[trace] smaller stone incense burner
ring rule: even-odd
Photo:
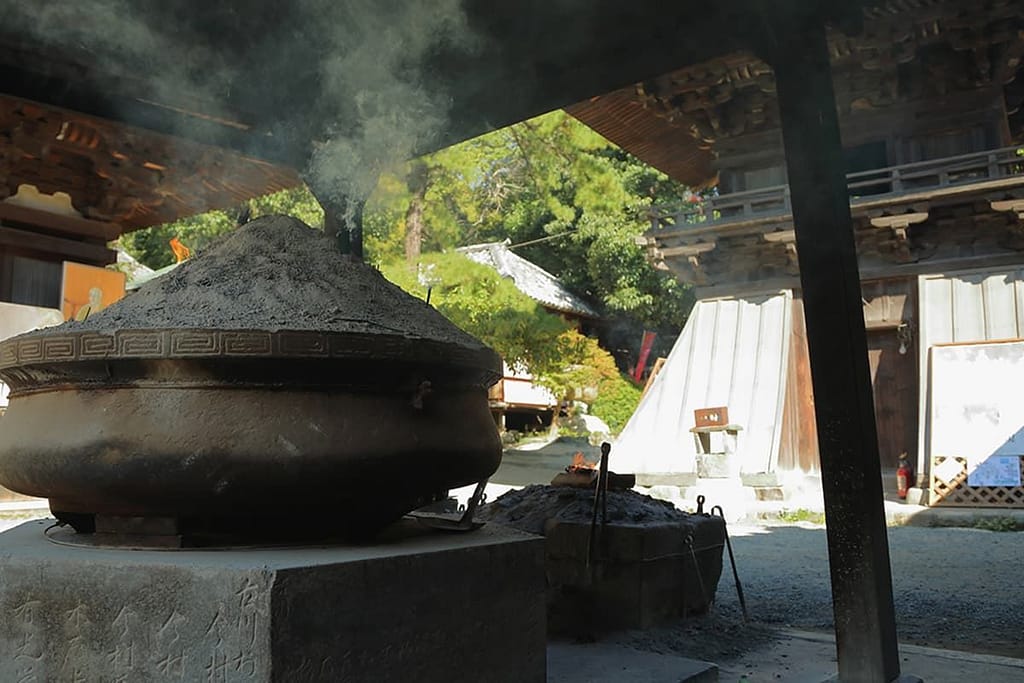
[[[681,616],[705,613],[713,603],[721,573],[726,529],[723,517],[684,513],[669,503],[654,499],[631,490],[608,490],[606,519],[603,511],[595,533],[594,522],[595,493],[592,487],[579,487],[571,479],[568,485],[532,486],[509,492],[481,508],[479,517],[490,522],[545,536],[545,567],[547,579],[547,612],[548,632],[590,639],[615,630],[643,629],[677,620]]]
[[[279,216],[257,219],[128,298],[85,321],[29,333],[0,343],[0,377],[11,386],[10,408],[0,423],[0,483],[20,493],[49,498],[53,513],[82,532],[110,530],[177,537],[206,533],[291,537],[309,529],[369,534],[450,489],[482,480],[494,472],[501,458],[500,441],[488,408],[486,391],[500,376],[500,360],[494,352],[449,322],[431,307],[387,282],[374,268],[337,253],[329,239],[294,219]]]

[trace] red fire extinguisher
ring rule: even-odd
[[[900,499],[905,499],[912,481],[913,471],[908,459],[908,454],[904,451],[899,457],[899,465],[896,473],[897,481],[897,492]]]

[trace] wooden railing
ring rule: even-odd
[[[1024,150],[1020,147],[1005,148],[848,174],[847,183],[851,198],[851,205],[898,196],[910,193],[966,185],[1015,176],[1024,176]],[[776,186],[709,197],[700,204],[691,204],[684,207],[665,206],[655,207],[652,223],[662,227],[731,223],[751,219],[791,214],[790,190],[788,185]]]

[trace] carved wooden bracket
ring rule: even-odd
[[[710,279],[702,261],[703,255],[715,249],[718,244],[714,241],[710,241],[664,248],[657,252],[663,259],[667,257],[684,257],[692,270],[695,284],[700,285],[706,285],[710,283]]]
[[[798,254],[794,230],[780,230],[764,233],[762,236],[766,242],[776,244],[782,244],[785,249],[787,261],[786,270],[788,274],[794,275],[799,274],[799,269]]]
[[[227,149],[213,147],[182,138],[175,138],[120,123],[0,95],[0,199],[16,191],[19,185],[33,185],[43,194],[68,193],[76,210],[89,218],[131,229],[162,223],[209,209],[232,207],[250,198],[301,184],[294,170],[249,158]]]
[[[657,270],[670,270],[664,261],[664,257],[657,247],[657,238],[652,236],[642,235],[634,238],[635,244],[643,249],[647,258]]]
[[[1024,198],[1011,197],[1006,199],[990,200],[990,205],[993,210],[999,212],[1008,212],[1016,215],[1016,220],[1011,223],[1009,233],[1005,240],[1000,245],[1018,251],[1024,250]]]
[[[913,262],[915,258],[911,251],[909,236],[910,226],[924,222],[930,216],[926,210],[917,212],[894,215],[887,215],[870,218],[870,222],[873,227],[890,230],[894,239],[896,260],[901,263],[908,263]]]
[[[1024,198],[1010,198],[1012,199],[996,200],[990,201],[990,206],[994,211],[1005,212],[1011,212],[1016,214],[1020,222],[1024,223]]]

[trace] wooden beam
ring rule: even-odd
[[[116,224],[92,220],[74,216],[63,215],[5,202],[0,202],[0,221],[7,223],[15,223],[26,226],[32,226],[59,233],[88,238],[105,242],[114,240],[123,232]]]
[[[88,264],[102,266],[116,262],[116,252],[101,245],[7,227],[0,227],[0,246],[15,250],[47,255]]]
[[[683,257],[699,256],[714,250],[718,244],[714,241],[710,241],[664,248],[659,250],[660,255],[664,257],[685,256]]]
[[[858,266],[825,30],[819,20],[808,18],[790,23],[775,21],[778,43],[766,47],[775,69],[803,293],[822,474],[838,657],[839,680],[845,683],[892,683],[900,674],[879,456]]]

